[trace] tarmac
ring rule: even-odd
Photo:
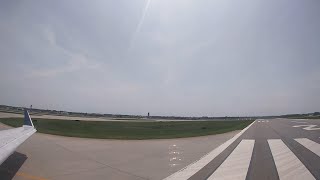
[[[193,163],[182,170],[175,173],[167,177],[166,180],[180,180],[184,179],[195,180],[235,180],[233,179],[242,180],[294,180],[313,180],[320,179],[320,120],[302,119],[282,119],[260,119],[251,124],[234,137],[222,145],[212,151],[198,161]]]
[[[235,131],[227,133],[216,135],[188,138],[153,140],[106,140],[66,137],[37,133],[30,138],[19,147],[14,154],[9,157],[0,167],[0,180],[7,180],[11,179],[16,180],[88,180],[86,179],[104,180],[108,179],[115,180],[125,180],[162,179],[179,170],[191,163],[199,159],[212,150],[216,148],[239,132],[240,131]],[[7,129],[7,126],[0,124],[0,129]]]

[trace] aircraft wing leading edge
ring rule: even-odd
[[[27,110],[25,108],[24,113],[24,124],[22,127],[5,130],[0,131],[0,164],[2,164],[9,156],[15,152],[16,148],[20,145],[33,134],[37,131],[36,130],[33,125],[32,121],[29,114]]]

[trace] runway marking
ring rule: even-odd
[[[26,179],[33,180],[49,180],[45,178],[44,178],[31,175],[30,175],[26,173],[21,172],[17,172],[16,175],[22,177]]]
[[[306,148],[308,149],[319,156],[320,156],[320,144],[317,143],[313,141],[306,138],[298,138],[294,140],[296,141],[302,145]]]
[[[294,154],[283,142],[281,139],[268,139],[268,143],[270,147],[276,166],[280,180],[302,179],[306,179],[311,180],[315,179],[311,173],[309,171],[302,163]]]
[[[306,127],[302,129],[306,130],[320,130],[320,128],[314,128],[318,126],[316,125],[297,125],[295,126],[291,126],[294,127],[302,127],[306,126]]]
[[[242,140],[239,144],[229,156],[219,167],[208,179],[209,180],[231,180],[235,179],[240,180],[245,180],[247,174],[251,159],[255,140]]]
[[[299,123],[308,123],[306,122],[302,122],[296,121],[292,121],[290,122]]]
[[[248,129],[253,125],[255,121],[252,123],[237,134],[235,136],[224,143],[207,154],[201,158],[197,161],[196,161],[182,169],[172,174],[166,178],[164,179],[167,180],[184,180],[189,178],[192,176],[205,166],[221,153],[239,137]]]
[[[262,123],[266,122],[270,122],[268,120],[265,120],[261,121],[257,121],[260,122],[264,122]]]
[[[182,161],[182,158],[180,156],[181,153],[179,149],[180,149],[178,145],[174,144],[172,145],[170,145],[169,148],[169,165],[170,167],[174,167],[179,165],[182,163],[179,161]]]

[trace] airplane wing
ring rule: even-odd
[[[37,131],[36,130],[33,125],[32,121],[29,114],[27,110],[25,108],[24,113],[24,124],[22,127],[0,131],[0,164],[2,164],[10,155],[14,153],[17,147],[21,144],[33,134]]]

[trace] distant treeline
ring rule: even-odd
[[[184,120],[208,120],[212,119],[233,120],[251,120],[261,118],[303,118],[320,119],[320,113],[318,112],[302,114],[291,114],[276,116],[250,116],[246,117],[236,116],[228,117],[230,116],[210,117],[206,116],[196,117],[173,116],[152,116],[134,115],[112,114],[93,113],[73,112],[63,111],[57,110],[41,109],[33,108],[31,109],[30,110],[30,114],[33,115],[53,115],[60,116],[83,117],[92,117],[99,118],[97,117],[120,118],[128,118],[141,119],[148,118],[153,119]],[[4,112],[20,114],[23,112],[24,107],[17,107],[4,105],[0,105],[0,112]]]

